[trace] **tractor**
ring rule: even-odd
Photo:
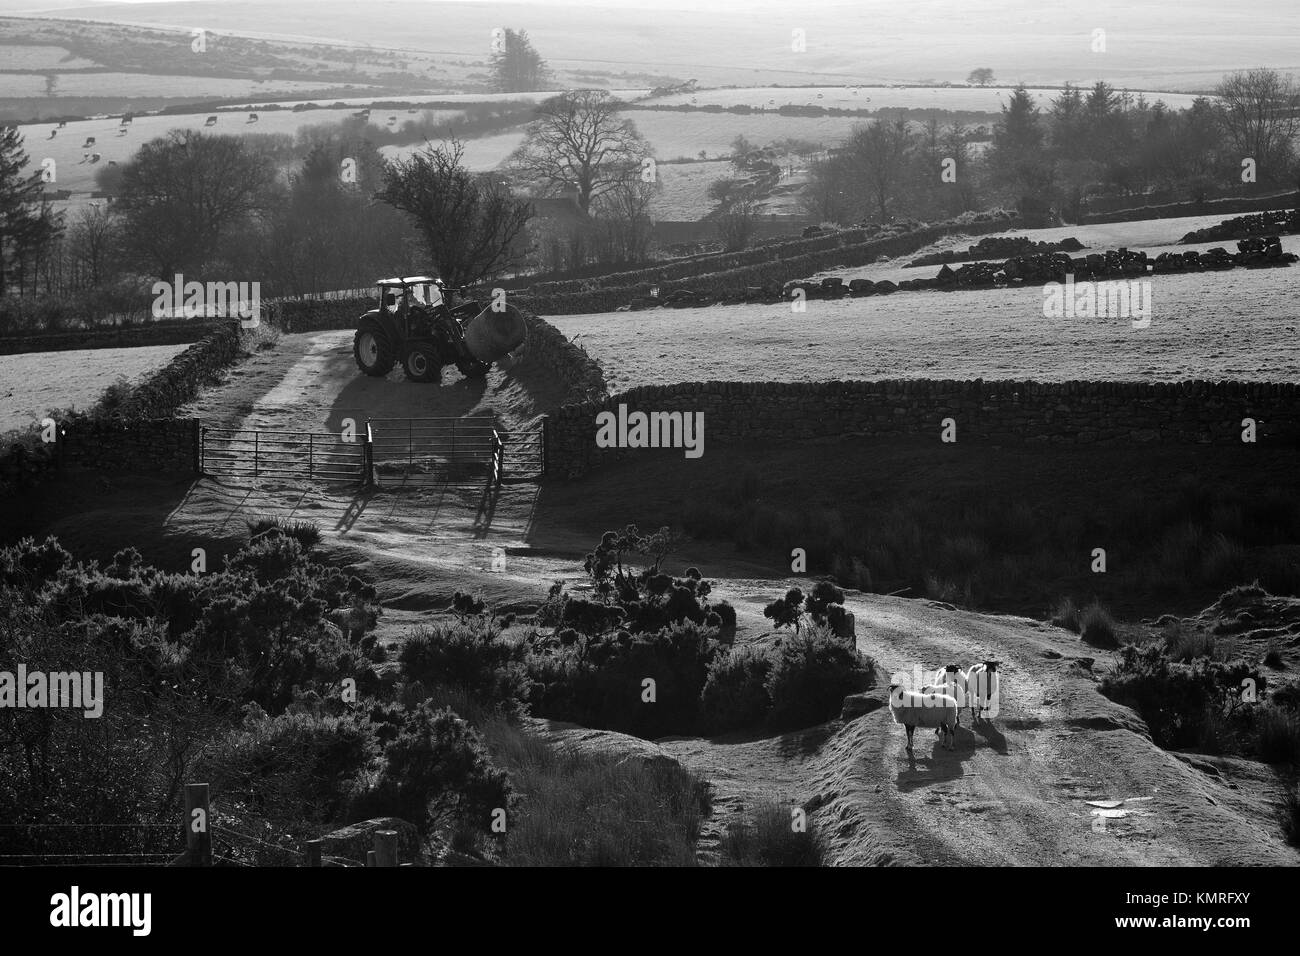
[[[439,279],[420,276],[378,280],[380,307],[361,315],[354,338],[354,357],[363,374],[383,378],[399,360],[409,381],[440,383],[444,365],[454,364],[466,378],[483,378],[493,362],[521,345],[525,332],[524,316],[511,306],[485,308],[472,299],[453,305],[450,292]]]

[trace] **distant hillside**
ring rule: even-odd
[[[380,0],[361,7],[349,0],[203,0],[180,3],[108,3],[77,7],[33,1],[12,4],[13,9],[46,10],[57,16],[190,28],[196,26],[252,36],[323,40],[411,50],[485,62],[492,28],[504,25],[527,29],[541,54],[558,68],[653,73],[698,78],[702,83],[893,82],[963,80],[974,67],[991,67],[999,81],[1049,85],[1098,79],[1140,88],[1193,89],[1213,84],[1225,71],[1254,66],[1300,71],[1300,25],[1284,4],[1252,9],[1248,23],[1231,6],[1212,0],[1098,6],[1094,4],[1044,4],[1037,0],[913,0],[904,4],[870,0],[820,0],[744,3],[739,0],[667,0],[667,4],[628,0],[580,3],[429,3],[418,0]],[[1106,30],[1105,52],[1093,52],[1093,30]],[[806,48],[796,53],[791,38],[802,29]]]

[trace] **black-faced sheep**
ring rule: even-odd
[[[942,744],[946,750],[954,749],[957,714],[957,701],[948,695],[934,692],[910,691],[902,683],[890,683],[890,711],[894,722],[904,726],[907,733],[907,750],[910,754],[913,749],[913,733],[916,726],[933,727],[943,734]]]
[[[967,696],[973,720],[977,720],[987,712],[988,720],[997,716],[999,707],[1000,677],[997,669],[1000,661],[986,661],[972,666],[966,674]]]

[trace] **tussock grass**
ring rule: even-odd
[[[1259,758],[1268,763],[1279,763],[1300,764],[1300,718],[1295,711],[1271,705],[1263,705],[1255,712],[1251,730],[1254,748]]]
[[[512,866],[696,866],[695,846],[704,816],[709,812],[708,784],[676,764],[660,764],[565,752],[503,720],[493,719],[484,724],[481,732],[497,764],[507,770],[515,789],[524,798],[509,823],[500,862]]]
[[[750,867],[811,867],[823,865],[810,822],[804,832],[797,832],[793,826],[792,808],[775,802],[760,803],[745,819],[729,825],[720,843],[723,865]]]
[[[298,541],[305,551],[309,551],[321,541],[321,531],[316,523],[304,520],[288,520],[276,517],[247,520],[250,539],[255,538],[273,529],[277,530],[285,535]]]
[[[1168,657],[1172,660],[1184,663],[1190,663],[1195,659],[1204,657],[1213,660],[1227,660],[1233,655],[1231,642],[1223,641],[1216,635],[1207,631],[1185,629],[1177,623],[1166,626],[1161,639]]]
[[[1106,608],[1094,600],[1079,612],[1079,633],[1084,642],[1094,646],[1106,648],[1116,648],[1119,643],[1115,628],[1115,622]]]
[[[1267,644],[1263,659],[1263,663],[1267,666],[1274,669],[1284,669],[1286,665],[1282,655],[1281,648],[1276,638],[1270,638]]]
[[[1082,614],[1071,598],[1067,596],[1058,602],[1051,613],[1050,624],[1079,634],[1081,630],[1080,618]]]

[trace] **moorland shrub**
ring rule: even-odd
[[[529,660],[529,675],[533,682],[532,711],[536,715],[577,722],[585,726],[613,730],[647,738],[696,732],[700,725],[700,695],[714,657],[723,650],[713,629],[687,622],[670,626],[656,632],[634,634],[625,630],[599,635],[582,635],[568,644],[536,644]]]
[[[761,648],[743,647],[715,656],[710,666],[701,695],[701,709],[704,726],[709,733],[719,734],[741,729],[761,726],[771,705],[766,683],[772,664]]]
[[[1142,646],[1127,644],[1120,650],[1118,665],[1100,682],[1099,689],[1106,697],[1137,710],[1150,729],[1153,741],[1164,749],[1178,749],[1196,746],[1206,732],[1207,713],[1223,714],[1235,726],[1248,719],[1249,707],[1241,696],[1243,681],[1253,679],[1257,696],[1262,699],[1267,679],[1242,660],[1229,664],[1200,657],[1188,665],[1172,661],[1158,643]]]
[[[780,637],[769,652],[771,663],[765,686],[772,703],[767,723],[775,729],[791,729],[819,724],[837,715],[840,711],[844,697],[871,688],[875,681],[875,662],[839,638],[825,626],[814,625],[797,635]]]
[[[463,691],[481,707],[498,709],[507,717],[518,717],[523,711],[531,689],[527,666],[528,648],[526,643],[503,638],[501,630],[495,623],[476,620],[434,624],[416,628],[403,645],[398,656],[403,678],[409,682],[419,682],[426,690],[441,686]]]
[[[1105,648],[1116,648],[1119,643],[1116,633],[1114,620],[1108,610],[1095,600],[1081,610],[1078,620],[1080,637],[1083,641],[1093,646]]]
[[[509,774],[521,802],[512,817],[498,858],[506,866],[696,866],[695,848],[703,819],[710,811],[709,783],[674,762],[626,760],[557,748],[501,719],[486,722],[482,735],[495,759]]]
[[[508,812],[514,803],[514,792],[506,773],[494,765],[477,732],[448,708],[438,709],[425,703],[409,713],[398,735],[384,747],[383,768],[371,791],[358,798],[351,812],[356,819],[393,815],[413,823],[422,834],[437,830],[449,832],[460,845],[473,845],[489,831],[494,809],[501,808]]]
[[[729,824],[720,842],[719,848],[723,866],[760,867],[797,867],[820,866],[822,862],[812,826],[798,831],[791,826],[791,808],[774,801],[764,801],[752,810],[746,817]]]

